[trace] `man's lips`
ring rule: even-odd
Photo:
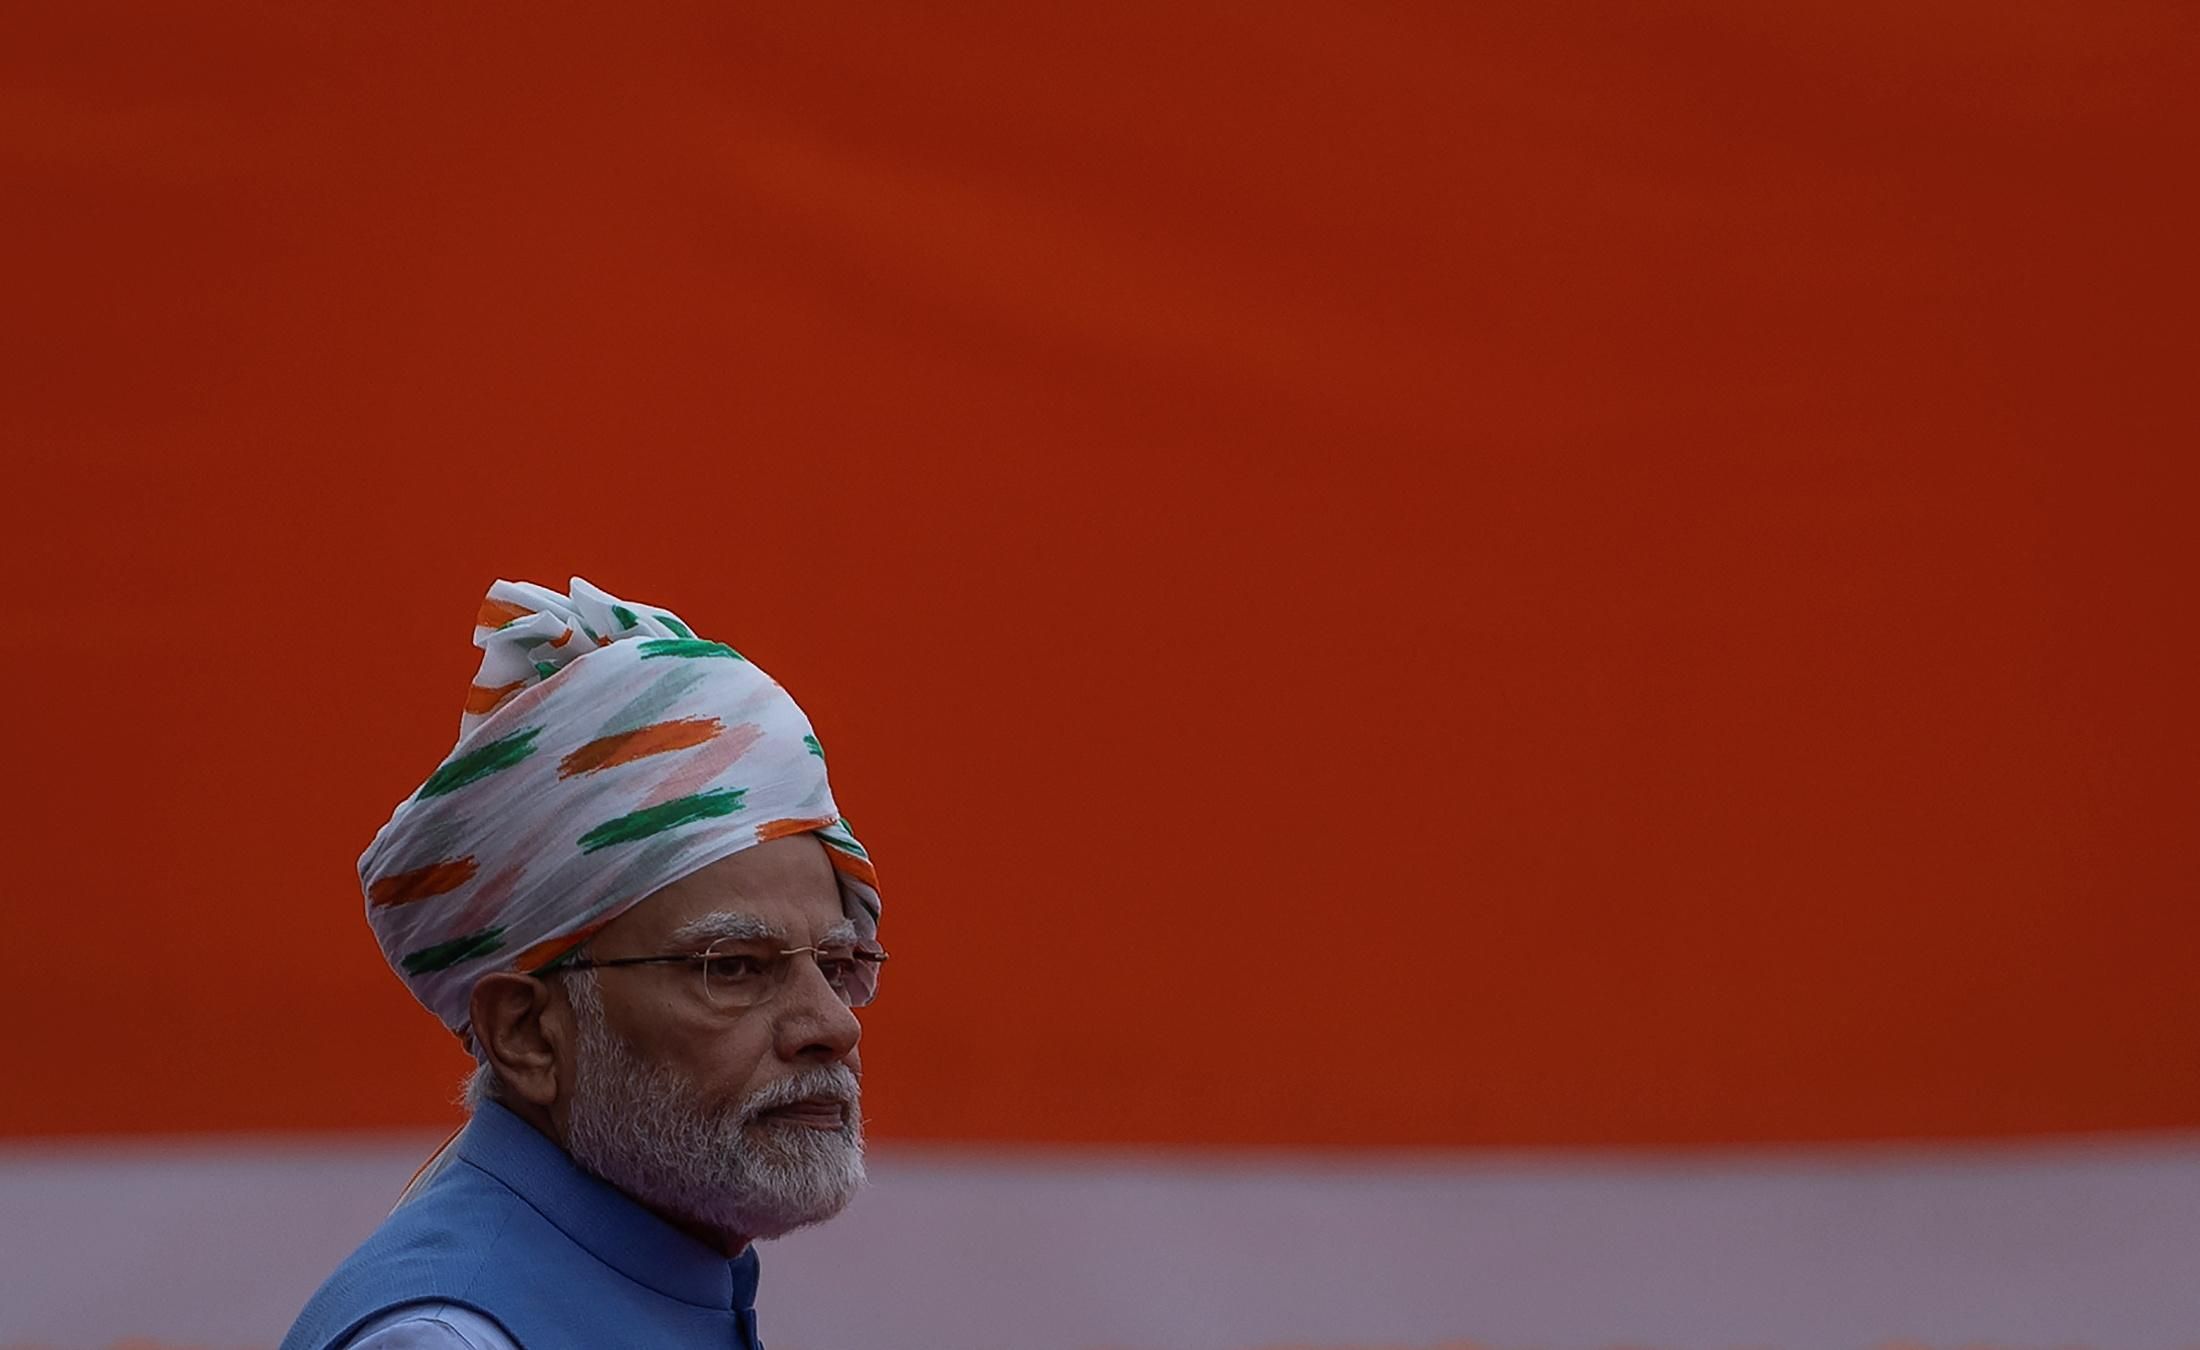
[[[759,1118],[788,1122],[813,1128],[838,1131],[844,1126],[847,1113],[847,1105],[838,1099],[824,1098],[811,1098],[789,1105],[770,1109],[760,1113]]]

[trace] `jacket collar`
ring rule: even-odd
[[[690,1305],[741,1312],[752,1309],[759,1279],[759,1261],[753,1242],[731,1260],[638,1204],[624,1193],[581,1169],[560,1146],[502,1105],[484,1101],[456,1140],[456,1157],[486,1173],[517,1194],[578,1245],[631,1280]]]

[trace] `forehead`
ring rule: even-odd
[[[719,860],[651,894],[604,930],[602,942],[616,942],[621,949],[660,944],[677,930],[707,916],[734,913],[755,916],[799,941],[824,933],[842,920],[841,892],[823,846],[809,833],[768,842]]]

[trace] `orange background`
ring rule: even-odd
[[[362,923],[352,859],[449,746],[475,659],[467,627],[490,579],[586,577],[736,643],[801,696],[833,752],[836,788],[880,860],[895,967],[865,1040],[878,1134],[900,1138],[1455,1145],[1931,1136],[2200,1125],[2192,628],[2195,20],[2177,4],[1766,5],[703,8],[572,18],[534,7],[79,4],[12,16],[0,53],[6,473],[0,544],[8,584],[3,1134],[352,1127],[444,1121],[462,1057],[380,963]]]

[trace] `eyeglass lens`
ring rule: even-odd
[[[713,1006],[728,1009],[749,1008],[772,996],[792,975],[795,962],[814,959],[836,996],[849,1007],[864,1007],[874,998],[878,984],[879,960],[863,949],[797,950],[788,954],[773,946],[742,944],[711,948],[701,963],[705,996]]]

